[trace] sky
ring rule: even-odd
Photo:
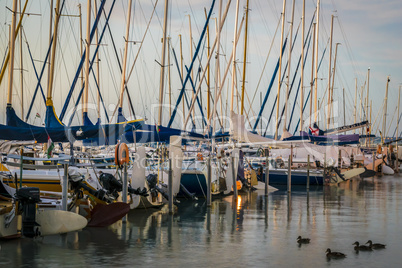
[[[317,81],[318,93],[320,102],[327,99],[329,56],[329,43],[331,15],[335,16],[334,21],[332,63],[333,67],[336,42],[338,46],[334,83],[335,125],[354,124],[355,98],[355,77],[358,89],[357,114],[367,114],[361,107],[359,100],[367,97],[367,82],[369,82],[369,99],[372,103],[372,116],[373,128],[377,135],[382,126],[383,107],[388,75],[390,79],[389,86],[387,121],[388,135],[393,135],[396,125],[396,110],[398,102],[398,90],[402,82],[402,1],[344,0],[323,0],[320,7],[318,54],[320,58],[325,50]],[[148,123],[157,123],[157,106],[159,99],[160,67],[162,46],[161,42],[163,21],[164,1],[134,1],[129,40],[134,42],[129,43],[127,66],[128,72],[136,61],[127,84],[137,118],[146,118]],[[250,0],[245,86],[246,90],[245,108],[252,126],[261,106],[261,100],[267,92],[280,52],[280,22],[283,0]],[[27,10],[32,14],[23,20],[24,35],[22,44],[23,74],[23,94],[21,94],[21,59],[18,39],[13,84],[13,106],[21,116],[21,95],[25,117],[37,83],[37,79],[29,53],[33,56],[35,67],[39,75],[48,48],[50,0],[30,1]],[[173,0],[169,3],[168,34],[170,41],[170,81],[167,63],[166,70],[165,85],[164,104],[176,103],[181,84],[178,72],[180,68],[180,34],[182,38],[183,65],[189,67],[191,60],[189,17],[191,21],[193,53],[197,45],[205,22],[205,10],[209,11],[212,1],[190,0],[185,1]],[[82,7],[82,27],[85,40],[87,1],[67,1],[63,14],[60,22],[56,63],[55,85],[53,95],[56,113],[60,114],[80,61],[80,46],[78,4]],[[109,117],[113,113],[120,91],[121,75],[113,46],[114,41],[118,57],[122,59],[127,16],[127,1],[116,1],[110,20],[110,26],[113,37],[106,31],[100,47],[100,87]],[[229,64],[229,71],[222,90],[222,102],[218,102],[218,114],[229,115],[232,70],[229,58],[233,47],[236,1],[230,3],[228,15],[222,30],[219,58],[220,82]],[[294,48],[291,55],[289,80],[293,78],[301,51],[301,28],[296,39],[294,38],[301,21],[302,1],[298,0],[295,4],[293,31]],[[11,22],[11,0],[1,0],[0,57],[2,61],[7,50],[8,28]],[[262,129],[268,129],[267,133],[273,133],[274,119],[266,126],[278,89],[278,79],[275,78],[263,115]],[[244,28],[242,28],[236,53],[236,83],[240,91],[243,71]],[[37,125],[43,124],[45,107],[41,98],[36,98],[28,122]],[[90,77],[89,84],[91,108],[89,112],[91,120],[96,122],[97,92],[94,78]],[[295,102],[295,118],[299,117],[300,95],[296,98],[297,84],[300,78],[300,67],[295,76],[295,86],[289,98],[289,114]],[[194,66],[195,78],[201,62],[201,75],[207,59],[207,44],[205,40],[200,44],[201,50]],[[305,64],[305,96],[310,89],[312,43]],[[215,24],[219,11],[219,1],[216,1],[210,23],[210,38],[211,46],[216,37]],[[306,0],[306,33],[312,19],[317,2]],[[286,5],[284,30],[285,36],[290,32],[292,1],[287,0]],[[7,74],[0,86],[0,110],[5,111],[7,86]],[[211,60],[211,91],[215,89],[216,59],[214,54]],[[181,127],[183,119],[182,106],[180,102],[179,114],[172,126]],[[127,118],[134,117],[125,98],[123,102],[123,110]],[[287,78],[281,86],[280,106],[284,105]],[[239,25],[244,15],[246,0],[239,2]],[[167,105],[163,112],[163,125],[167,125],[171,111]],[[202,92],[203,110],[206,114],[206,83],[203,81]],[[286,46],[283,58],[282,73],[289,58],[289,52]],[[239,112],[240,94],[235,94],[234,111]],[[46,95],[47,72],[43,73],[42,85]],[[293,132],[298,121],[293,118],[289,131]],[[77,86],[73,95],[73,103],[77,99],[79,87]],[[319,123],[322,128],[326,127],[323,113]],[[69,104],[67,114],[72,114],[74,104]],[[73,122],[80,125],[80,117],[75,115]],[[100,30],[106,24],[103,16],[100,21]],[[178,59],[179,69],[175,64],[173,48]],[[106,12],[110,9],[112,0],[105,4]],[[191,88],[187,84],[186,91],[190,100]],[[0,117],[0,123],[5,123],[5,112]],[[305,120],[310,114],[307,108],[304,113]],[[194,114],[199,117],[200,112],[197,106]],[[229,1],[223,0],[223,10]],[[201,120],[197,120],[197,127],[201,127]],[[95,46],[91,46],[91,58]],[[41,118],[33,117],[38,112]],[[367,79],[369,67],[371,75]],[[345,115],[342,109],[345,103]],[[154,14],[153,7],[157,3]],[[323,112],[326,101],[322,107]]]

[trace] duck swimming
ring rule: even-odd
[[[360,245],[358,241],[357,241],[351,245],[355,245],[354,249],[357,251],[371,251],[372,249],[371,247],[364,245]]]
[[[330,252],[332,251],[328,248],[326,251],[326,256],[329,258],[345,258],[346,256],[346,255],[340,252]]]
[[[310,243],[310,238],[303,238],[300,236],[298,236],[297,241],[297,243],[301,244],[305,244]]]
[[[386,245],[378,243],[374,243],[374,245],[371,240],[367,240],[369,241],[365,243],[370,245],[368,246],[373,249],[382,249],[386,247]]]

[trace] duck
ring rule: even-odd
[[[303,238],[300,236],[298,236],[297,241],[299,244],[305,244],[310,243],[310,238]]]
[[[378,243],[373,243],[371,242],[373,241],[369,240],[365,243],[370,245],[368,246],[373,249],[382,249],[386,247],[386,245]]]
[[[346,256],[346,254],[339,252],[332,252],[329,247],[326,251],[326,256],[329,258],[345,258]]]
[[[351,245],[355,245],[354,249],[357,251],[371,251],[372,249],[371,247],[364,245],[360,245],[358,241],[357,241]]]

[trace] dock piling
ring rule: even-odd
[[[307,183],[306,187],[308,191],[310,187],[310,155],[307,155],[307,178],[306,185]]]
[[[172,159],[169,159],[169,163],[168,178],[169,196],[169,202],[168,204],[169,214],[173,214],[173,179],[172,163]]]
[[[292,162],[291,164],[292,158],[291,154],[290,156],[289,154],[288,163],[288,193],[292,192],[291,191],[291,168]]]
[[[62,191],[62,209],[63,211],[67,211],[67,203],[68,185],[68,164],[63,164],[64,170],[63,178]]]
[[[211,156],[209,156],[207,160],[207,206],[211,206]]]
[[[233,191],[234,197],[237,201],[238,196],[237,185],[237,179],[235,173],[234,161],[234,157],[232,155],[231,158],[232,173],[233,181]]]
[[[372,162],[373,160],[372,165],[373,171],[375,171],[375,152],[373,152],[372,157]]]

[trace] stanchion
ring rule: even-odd
[[[288,191],[290,194],[291,190],[291,168],[292,162],[291,164],[292,158],[292,157],[293,156],[289,155],[288,162]]]
[[[23,170],[23,148],[21,148],[20,151],[20,183],[19,181],[20,187],[18,188],[22,188],[22,184]]]
[[[307,158],[307,178],[306,185],[307,183],[306,187],[308,191],[310,187],[310,155],[308,155]]]
[[[209,156],[207,160],[207,206],[211,206],[211,156]]]
[[[169,196],[169,202],[168,204],[169,214],[173,214],[173,181],[172,163],[172,159],[169,159],[169,163],[168,178]]]
[[[62,210],[67,211],[67,203],[68,185],[68,164],[63,164],[64,170],[62,188]]]
[[[234,157],[232,155],[231,158],[232,173],[233,183],[233,189],[234,197],[237,201],[238,196],[237,183],[237,179],[235,173],[234,161]]]
[[[122,201],[125,203],[127,203],[128,184],[127,175],[127,163],[124,163],[123,166],[123,182],[122,197]],[[126,214],[121,221],[126,222],[127,218]]]

